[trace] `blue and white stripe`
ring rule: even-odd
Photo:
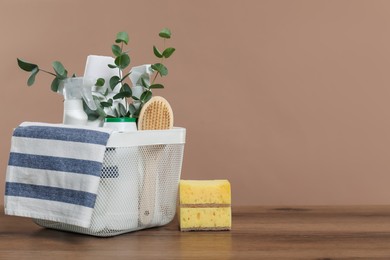
[[[107,142],[110,136],[111,130],[102,128],[78,127],[54,124],[36,123],[24,123],[15,129],[11,142],[11,148],[7,172],[5,198],[5,213],[9,215],[15,215],[55,221],[85,227],[89,227],[100,180],[103,160]]]

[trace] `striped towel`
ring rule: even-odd
[[[5,204],[5,214],[55,221],[87,228],[91,223],[91,218],[97,194],[106,144],[111,134],[111,130],[104,128],[81,127],[58,124],[34,123],[25,122],[15,129],[11,141],[11,148],[6,177]]]

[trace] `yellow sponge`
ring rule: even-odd
[[[181,231],[210,230],[231,230],[231,189],[229,181],[225,180],[180,180],[180,227]]]

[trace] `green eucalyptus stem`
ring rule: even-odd
[[[122,83],[122,78],[123,72],[122,74],[122,69],[119,69],[119,78],[121,79],[120,83]],[[123,42],[121,42],[121,53],[123,53]]]
[[[121,77],[123,77],[123,73],[122,69],[119,69],[119,76],[120,80],[119,84],[121,84],[123,86],[122,82],[125,80]],[[128,101],[126,97],[124,98],[125,108],[127,112],[128,110]],[[121,42],[121,51],[123,54],[123,42]]]
[[[155,80],[157,79],[158,73],[157,71],[153,79],[151,84],[154,84]]]
[[[39,68],[39,70],[46,73],[54,76],[57,77],[57,75],[53,73],[43,69]]]

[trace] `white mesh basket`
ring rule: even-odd
[[[183,157],[185,138],[185,128],[175,128],[171,130],[141,131],[125,133],[113,133],[108,142],[103,164],[102,173],[90,227],[85,228],[57,222],[35,219],[34,222],[44,227],[98,236],[112,236],[124,233],[167,224],[173,219],[176,211],[176,201]]]

